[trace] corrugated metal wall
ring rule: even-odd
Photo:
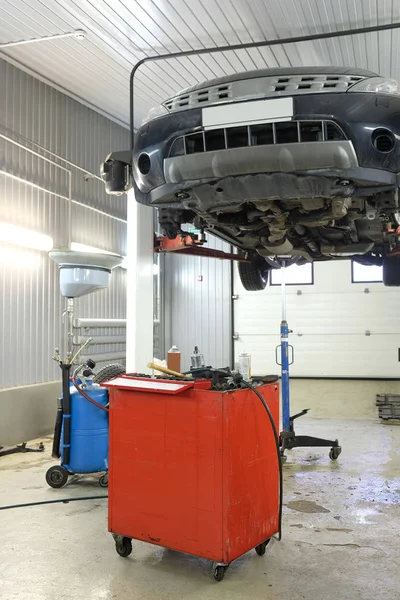
[[[70,186],[72,199],[72,240],[122,254],[126,254],[126,197],[108,197],[100,180],[89,173],[98,174],[100,161],[110,152],[128,147],[128,131],[0,59],[0,221],[34,230],[52,236],[55,246],[66,246],[68,239],[68,199]],[[21,263],[15,264],[15,249],[0,244],[0,388],[50,381],[59,377],[59,369],[51,359],[55,346],[60,344],[61,311],[64,303],[59,294],[57,269],[44,252],[21,250]],[[113,273],[112,282],[109,288],[77,301],[76,316],[98,318],[126,318],[126,272],[118,267]],[[74,167],[50,153],[58,155],[81,168]],[[54,164],[28,151],[29,149],[54,162]],[[12,264],[7,262],[7,253],[13,260]],[[102,346],[101,351],[107,353],[107,347]],[[113,345],[113,350],[121,349]]]
[[[190,368],[190,356],[196,344],[204,355],[206,366],[223,367],[231,364],[232,341],[231,320],[231,261],[200,257],[166,254],[165,259],[165,295],[163,316],[165,325],[165,352],[175,343],[181,352],[181,368],[185,370]],[[208,247],[230,252],[229,245],[212,236],[208,236]]]

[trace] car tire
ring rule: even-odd
[[[246,291],[259,291],[264,290],[268,282],[269,268],[265,261],[261,260],[255,260],[251,262],[238,262],[238,269],[241,282]]]
[[[400,286],[400,255],[395,255],[391,256],[385,256],[383,259],[383,282],[385,286],[393,287]]]
[[[110,364],[100,370],[93,378],[93,383],[99,384],[110,380],[121,375],[126,373],[126,366],[116,363]]]

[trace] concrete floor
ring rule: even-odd
[[[0,511],[0,600],[156,600],[259,599],[372,600],[377,598],[400,599],[400,560],[399,556],[400,516],[400,426],[382,423],[372,419],[304,419],[298,426],[299,433],[339,437],[344,450],[337,463],[330,463],[326,450],[294,450],[284,468],[285,485],[284,490],[283,541],[273,541],[262,559],[251,551],[231,565],[222,583],[216,583],[210,576],[210,562],[135,541],[132,555],[125,560],[116,555],[112,538],[107,532],[107,500],[73,503]],[[95,478],[72,482],[62,490],[52,490],[45,484],[44,475],[50,463],[50,440],[46,440],[45,454],[26,454],[0,458],[0,505],[41,500],[102,493]]]

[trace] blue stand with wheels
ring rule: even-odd
[[[305,409],[290,417],[290,396],[289,367],[294,361],[294,350],[293,346],[289,344],[289,334],[290,332],[286,318],[286,298],[285,267],[283,263],[282,270],[282,281],[281,285],[282,295],[282,320],[280,326],[280,344],[276,349],[276,362],[281,368],[281,385],[282,429],[280,436],[281,459],[284,463],[286,461],[285,450],[289,450],[297,447],[330,447],[329,458],[336,461],[341,452],[341,448],[337,439],[333,441],[312,436],[296,435],[294,428],[294,420],[301,416],[306,415],[309,409]],[[279,349],[280,351],[280,361],[279,358]]]

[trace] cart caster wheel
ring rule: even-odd
[[[67,483],[68,479],[68,472],[65,468],[60,465],[50,467],[46,473],[46,481],[49,486],[53,488],[61,488]]]
[[[122,557],[128,557],[132,552],[132,542],[131,538],[125,537],[121,537],[123,538],[115,542],[116,552]]]
[[[105,488],[109,487],[108,486],[108,474],[104,475],[99,478],[99,483],[100,487]]]
[[[254,548],[258,556],[262,556],[265,554],[267,545],[269,544],[270,540],[271,539],[269,539]]]
[[[223,565],[219,565],[214,568],[213,569],[213,575],[214,579],[218,582],[222,581],[224,579],[225,573],[228,567]]]
[[[329,453],[329,456],[330,460],[334,461],[337,460],[337,459],[341,453],[342,449],[340,446],[335,446],[333,447],[332,447]],[[336,441],[337,443],[337,440]]]
[[[280,455],[281,463],[284,464],[287,462],[287,456],[283,454]]]

